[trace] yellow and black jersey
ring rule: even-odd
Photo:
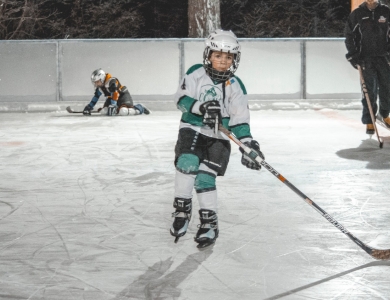
[[[126,86],[121,85],[120,81],[116,78],[111,75],[112,74],[107,73],[105,79],[104,85],[101,87],[96,88],[94,95],[90,103],[89,104],[92,108],[95,106],[99,99],[101,95],[107,96],[107,100],[111,100],[111,104],[113,105],[117,105],[118,100],[124,95],[128,95],[128,97],[126,97],[126,102],[132,101],[130,95]]]

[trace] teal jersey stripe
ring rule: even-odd
[[[203,117],[202,115],[198,115],[188,112],[184,112],[182,115],[181,121],[188,123],[192,125],[198,126],[202,126],[203,124]]]
[[[235,126],[231,128],[231,130],[235,136],[239,139],[246,137],[252,137],[250,132],[250,128],[248,124],[241,124],[236,126]]]
[[[243,83],[239,77],[235,76],[234,76],[237,80],[242,90],[244,95],[248,94],[247,93],[246,89]]]
[[[196,64],[194,65],[188,69],[188,72],[187,70],[186,75],[189,75],[198,69],[203,67],[203,65],[201,64]]]
[[[229,130],[230,130],[229,124],[230,118],[228,117],[224,117],[226,118],[222,118],[222,123],[223,127]]]
[[[179,101],[177,105],[178,108],[183,112],[181,120],[186,123],[197,126],[202,126],[203,124],[203,117],[204,116],[191,113],[191,109],[196,100],[190,97],[186,96],[183,96]]]
[[[196,100],[195,99],[188,96],[185,96],[181,98],[177,104],[178,109],[182,111],[183,113],[190,112],[192,107]]]

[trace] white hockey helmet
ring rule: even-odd
[[[106,76],[106,74],[102,69],[98,69],[94,71],[93,71],[91,75],[91,81],[95,88],[97,88],[96,83],[98,81],[99,81],[103,84],[104,84]]]
[[[209,34],[205,41],[205,48],[203,56],[203,65],[205,69],[207,74],[214,80],[219,81],[225,81],[232,77],[237,69],[239,65],[241,52],[240,53],[241,47],[238,42],[236,35],[231,31],[226,31],[218,29]],[[233,62],[231,66],[227,71],[221,72],[216,70],[212,68],[212,65],[209,59],[211,54],[214,51],[219,51],[234,54],[234,58]]]

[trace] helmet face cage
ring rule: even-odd
[[[99,81],[103,84],[104,84],[105,76],[106,78],[106,74],[102,69],[98,69],[94,71],[93,71],[91,75],[91,81],[94,87],[97,88],[97,86],[96,82]]]
[[[203,55],[203,65],[205,69],[207,74],[214,80],[219,82],[226,81],[233,76],[239,65],[241,53],[240,50],[241,48],[234,33],[230,31],[225,31],[218,29],[210,34],[205,41],[206,46]],[[212,68],[212,65],[209,59],[213,51],[219,51],[227,53],[232,53],[234,56],[233,62],[229,69],[225,71],[218,71]]]
[[[233,76],[239,65],[240,57],[241,53],[234,54],[234,57],[232,65],[225,71],[218,71],[212,67],[212,63],[209,59],[213,51],[208,47],[207,47],[204,52],[203,56],[204,60],[203,61],[203,65],[205,69],[207,74],[214,80],[220,82],[226,81]]]

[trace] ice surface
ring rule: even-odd
[[[390,299],[390,262],[375,261],[270,173],[265,170],[258,172],[247,169],[240,164],[240,153],[234,145],[226,176],[218,178],[220,235],[214,248],[199,251],[193,240],[198,222],[196,195],[194,214],[187,233],[176,245],[170,233],[174,178],[173,151],[178,132],[179,112],[154,112],[150,116],[122,117],[84,116],[63,112],[59,113],[0,113],[0,241],[0,299],[82,299],[87,300],[116,299]],[[389,193],[390,143],[386,142],[383,149],[379,149],[377,140],[368,138],[360,121],[360,110],[257,110],[251,112],[252,133],[259,142],[268,163],[366,244],[380,248],[390,248],[390,216]]]

